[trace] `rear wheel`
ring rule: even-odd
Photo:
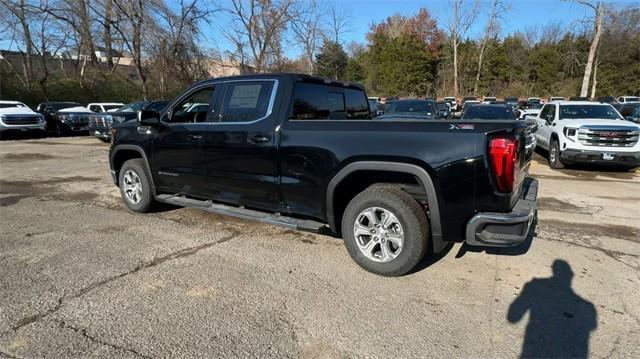
[[[552,140],[552,141],[549,148],[549,159],[548,157],[550,167],[556,169],[560,169],[564,168],[564,166],[561,161],[560,158],[561,153],[560,151],[559,144],[557,140]]]
[[[55,127],[55,134],[60,137],[65,136],[69,133],[67,126],[60,122],[56,122]]]
[[[388,185],[374,185],[354,197],[348,205],[342,219],[342,234],[348,251],[355,262],[368,271],[385,276],[398,276],[407,273],[421,261],[427,251],[429,226],[426,216],[418,202],[407,193],[396,187]]]
[[[132,211],[139,212],[149,212],[156,203],[153,196],[152,184],[145,168],[145,164],[141,158],[127,160],[121,167],[119,175],[119,183],[120,191],[125,203]]]

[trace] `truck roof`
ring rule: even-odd
[[[304,74],[296,73],[265,73],[263,74],[251,74],[228,76],[208,79],[198,82],[203,83],[219,81],[247,80],[252,79],[257,79],[255,80],[263,79],[284,78],[288,78],[294,81],[300,80],[310,82],[321,82],[329,85],[356,88],[364,91],[364,86],[359,83],[346,81],[337,80]]]

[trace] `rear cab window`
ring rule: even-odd
[[[369,103],[364,91],[357,89],[307,82],[296,82],[294,86],[293,101],[290,117],[291,120],[353,120],[370,119],[370,114]]]

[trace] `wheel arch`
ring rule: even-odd
[[[339,232],[336,215],[336,211],[335,194],[338,187],[346,178],[355,173],[361,171],[397,172],[411,175],[415,177],[426,195],[429,208],[430,218],[429,222],[431,230],[432,243],[434,252],[440,252],[445,246],[442,236],[442,231],[438,198],[434,183],[429,173],[423,168],[413,164],[385,161],[359,161],[348,164],[337,173],[330,181],[327,187],[326,196],[326,209],[327,221],[330,227],[335,233]]]
[[[144,150],[140,146],[134,145],[116,145],[111,152],[110,159],[111,169],[114,173],[114,180],[116,185],[119,186],[119,173],[122,166],[127,160],[138,158],[143,160],[147,174],[151,182],[153,194],[155,197],[156,191],[155,184],[150,167],[148,159]]]

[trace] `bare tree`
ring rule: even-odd
[[[147,78],[144,67],[142,55],[143,26],[147,17],[147,10],[153,5],[150,1],[140,0],[112,0],[115,12],[114,16],[111,20],[111,25],[118,34],[131,54],[136,72],[140,80],[144,99],[148,99],[149,93]]]
[[[273,42],[280,41],[282,32],[286,29],[291,19],[291,12],[295,0],[231,0],[231,6],[225,9],[230,16],[234,26],[233,30],[225,31],[225,35],[233,44],[240,58],[245,58],[245,52],[251,60],[256,72],[262,72],[266,71],[270,51],[276,47]]]
[[[501,0],[492,0],[491,5],[488,22],[480,45],[476,75],[474,87],[474,95],[477,95],[479,86],[482,67],[485,51],[490,40],[496,36],[499,30],[499,24],[498,24],[500,17],[507,9]]]
[[[605,5],[603,1],[598,1],[578,0],[579,3],[590,8],[594,11],[594,18],[593,22],[594,26],[594,34],[590,48],[587,61],[585,65],[585,70],[582,83],[580,96],[585,97],[587,96],[589,88],[589,82],[592,75],[592,71],[594,67],[594,62],[598,48],[600,39],[602,35],[603,25],[603,20],[605,12]],[[595,92],[595,88],[594,90],[591,92]]]
[[[304,53],[303,55],[306,65],[306,72],[313,75],[314,69],[314,61],[316,52],[319,46],[319,42],[322,31],[320,24],[321,17],[316,0],[311,0],[311,2],[302,6],[297,6],[293,9],[291,25],[295,40],[302,48]]]
[[[473,0],[471,7],[466,7],[465,5],[469,1],[461,0],[449,0],[449,6],[452,10],[452,13],[448,21],[447,26],[453,52],[453,64],[454,86],[454,92],[455,96],[459,96],[458,65],[458,47],[464,37],[477,17],[479,6],[478,0]]]
[[[349,24],[352,17],[351,13],[346,9],[342,7],[334,0],[331,0],[326,3],[327,12],[328,14],[327,21],[327,26],[329,30],[330,34],[329,35],[333,42],[342,45],[342,37],[345,33],[349,32]]]

